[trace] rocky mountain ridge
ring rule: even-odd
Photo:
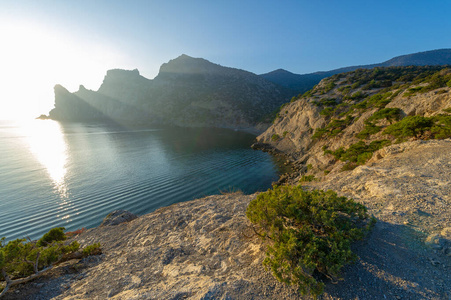
[[[239,129],[256,127],[260,123],[268,122],[268,116],[278,107],[292,96],[293,92],[288,90],[250,72],[221,66],[200,58],[194,58],[183,55],[162,65],[159,74],[152,80],[147,79],[140,75],[138,70],[129,71],[116,69],[108,71],[101,86],[98,91],[90,91],[81,87],[76,93],[70,93],[61,86],[55,86],[55,108],[49,113],[49,117],[56,120],[84,121],[89,120],[107,119],[119,123],[150,124],[163,124],[193,127],[199,126],[220,127]]]
[[[259,75],[266,79],[273,82],[291,89],[299,93],[303,93],[309,90],[323,79],[340,73],[350,72],[359,69],[372,69],[376,67],[405,66],[447,65],[451,65],[451,49],[437,49],[439,50],[434,50],[398,56],[384,62],[380,63],[365,65],[353,66],[336,69],[328,71],[323,71],[306,74],[297,74],[281,69]]]

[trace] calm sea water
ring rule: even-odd
[[[245,194],[267,189],[278,176],[278,168],[272,157],[265,153],[250,149],[254,136],[245,133],[216,129],[132,129],[110,125],[64,124],[49,120],[34,120],[26,123],[0,122],[0,237],[4,236],[9,240],[28,236],[34,240],[53,227],[63,226],[70,231],[84,227],[88,228],[98,226],[107,214],[116,209],[124,209],[140,215],[151,212],[160,207],[225,191],[242,190]]]

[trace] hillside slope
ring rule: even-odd
[[[379,149],[390,144],[412,139],[451,138],[451,69],[444,67],[390,67],[371,70],[362,69],[352,72],[335,75],[322,81],[312,90],[296,100],[282,107],[278,116],[271,127],[257,138],[256,148],[272,148],[284,153],[297,162],[300,171],[293,175],[298,180],[304,175],[323,177],[327,174],[351,169],[363,164]]]
[[[50,118],[58,120],[90,120],[107,119],[120,123],[150,124],[154,123],[184,126],[205,126],[237,128],[254,127],[260,123],[268,122],[268,116],[278,107],[292,96],[293,92],[252,73],[242,70],[224,67],[199,58],[194,58],[183,55],[162,65],[158,76],[152,80],[147,79],[140,75],[138,70],[129,71],[123,70],[109,70],[101,86],[98,91],[89,91],[81,87],[79,91],[70,94],[60,86],[55,87],[55,107],[49,114]]]

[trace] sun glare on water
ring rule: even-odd
[[[49,120],[34,120],[21,123],[21,129],[25,136],[30,151],[33,155],[46,170],[50,178],[53,182],[58,193],[63,197],[67,197],[67,187],[65,181],[66,169],[66,165],[68,157],[67,153],[68,149],[62,133],[61,125],[57,122]]]
[[[50,120],[32,120],[20,122],[20,130],[25,138],[26,146],[37,161],[44,167],[47,172],[49,177],[53,183],[55,192],[59,195],[59,208],[57,217],[63,220],[70,221],[70,215],[66,213],[72,205],[69,196],[66,178],[68,158],[68,148],[62,130],[61,126],[58,122]]]

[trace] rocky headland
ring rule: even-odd
[[[123,70],[117,69],[108,71],[100,88],[96,91],[87,90],[81,85],[78,91],[71,93],[59,85],[55,86],[55,108],[49,112],[49,118],[62,121],[106,121],[124,125],[168,125],[188,127],[219,127],[262,132],[273,117],[272,113],[281,105],[290,99],[295,93],[290,89],[280,86],[257,75],[243,70],[225,67],[215,64],[203,59],[183,55],[166,63],[161,66],[158,76],[151,80],[141,76],[138,70]]]
[[[282,106],[273,124],[262,134],[258,136],[253,148],[285,156],[290,159],[298,171],[290,175],[292,184],[298,182],[304,176],[311,176],[317,179],[323,179],[334,174],[340,174],[345,169],[351,169],[368,161],[374,152],[385,145],[412,140],[434,138],[434,130],[443,130],[443,137],[450,137],[449,119],[451,115],[451,88],[449,68],[439,67],[413,67],[403,68],[393,67],[393,68],[369,70],[360,69],[351,73],[338,74],[323,80],[310,91]],[[403,119],[414,122],[428,120],[433,122],[429,125],[409,124],[401,125],[393,135],[388,133],[385,129]],[[444,81],[434,87],[430,82],[433,73]],[[357,157],[366,152],[367,157]],[[373,142],[374,148],[367,148]]]

